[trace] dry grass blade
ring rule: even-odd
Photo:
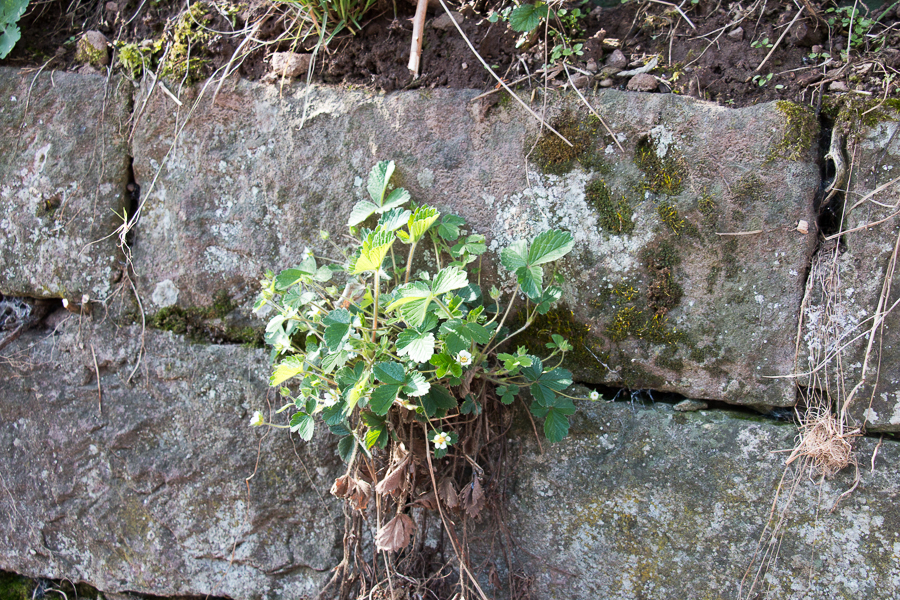
[[[858,428],[847,433],[833,413],[820,407],[814,410],[817,414],[806,416],[800,426],[800,430],[797,437],[797,444],[786,462],[788,466],[801,457],[809,458],[813,469],[827,478],[832,477],[851,464],[857,464],[854,456],[852,440],[862,434]]]

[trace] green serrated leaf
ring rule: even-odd
[[[315,424],[313,415],[297,412],[292,417],[290,423],[290,428],[291,432],[297,432],[304,441],[308,441],[313,437]]]
[[[559,442],[567,436],[569,431],[569,422],[567,416],[555,409],[551,409],[546,414],[544,422],[544,429],[545,437],[552,443]]]
[[[360,200],[352,209],[351,214],[348,220],[348,226],[353,227],[361,223],[377,211],[379,207],[377,205],[365,200]]]
[[[356,438],[352,435],[348,435],[341,438],[338,443],[338,454],[343,462],[348,463],[352,457],[353,451],[357,443]]]
[[[365,441],[366,448],[370,449],[374,446],[377,446],[382,449],[385,447],[390,437],[387,429],[378,428],[380,429],[371,429],[366,432]]]
[[[435,277],[432,284],[432,295],[437,296],[464,287],[469,284],[466,272],[459,268],[454,266],[443,268]]]
[[[561,258],[571,251],[574,246],[574,241],[572,235],[568,232],[556,230],[551,230],[540,234],[535,238],[528,252],[527,261],[529,265],[538,265],[554,261]]]
[[[403,365],[393,361],[387,361],[374,364],[373,372],[377,380],[383,383],[390,384],[403,384],[406,378],[406,371]]]
[[[408,191],[403,188],[397,188],[390,193],[382,206],[377,210],[380,212],[396,208],[404,204],[410,200],[410,195]]]
[[[410,211],[397,207],[383,213],[377,224],[386,231],[393,231],[406,224],[411,214]]]
[[[540,266],[523,266],[516,271],[518,283],[523,293],[531,300],[535,302],[539,301],[542,291],[543,272]]]
[[[396,345],[399,356],[407,356],[412,360],[418,363],[427,362],[434,353],[435,338],[432,333],[422,333],[410,328],[404,330],[398,335]]]
[[[460,234],[459,227],[465,224],[465,220],[456,215],[448,214],[441,219],[441,223],[438,229],[438,235],[444,240],[449,242],[457,240]]]
[[[515,273],[521,268],[527,266],[527,243],[523,240],[517,240],[501,251],[501,264],[509,271]]]
[[[284,291],[296,284],[301,282],[303,279],[311,277],[315,271],[309,272],[296,268],[283,270],[275,279],[275,289],[278,291]]]
[[[299,356],[288,356],[276,367],[270,379],[270,386],[275,387],[280,385],[284,382],[304,372],[304,359]]]
[[[411,397],[419,397],[427,394],[431,386],[430,383],[426,381],[424,375],[418,372],[412,372],[407,375],[406,381],[402,389],[403,393]]]
[[[361,247],[359,256],[352,262],[350,273],[354,275],[366,272],[374,272],[380,268],[384,259],[396,238],[393,232],[385,230],[381,228],[376,228],[376,230],[368,234]]]
[[[395,168],[394,161],[381,161],[372,168],[370,173],[367,186],[367,190],[373,202],[379,207],[383,206],[384,200],[384,195]]]
[[[548,16],[548,10],[546,5],[541,2],[534,4],[524,4],[516,8],[510,13],[509,18],[510,27],[515,31],[522,32],[530,32],[539,26],[542,20]]]
[[[401,384],[387,384],[378,386],[373,390],[368,406],[374,412],[379,415],[386,415],[399,393],[402,386],[402,381]]]
[[[427,205],[423,205],[417,209],[410,218],[408,224],[409,234],[408,241],[404,240],[407,243],[418,242],[431,227],[440,216],[440,212],[436,209]]]

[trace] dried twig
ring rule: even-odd
[[[428,0],[418,0],[416,11],[413,21],[413,28],[410,55],[410,59],[408,65],[409,70],[412,71],[414,79],[418,77],[422,50],[423,34],[424,25],[428,6]],[[451,20],[455,21],[451,15]]]
[[[101,387],[100,374],[97,360],[94,348],[92,342],[90,345],[93,362],[95,370],[95,374],[97,379],[98,397],[98,413],[102,416],[102,394]]]

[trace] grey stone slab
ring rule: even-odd
[[[853,157],[854,169],[845,203],[843,231],[839,246],[836,240],[828,242],[815,257],[804,315],[803,350],[797,369],[799,373],[815,372],[810,385],[827,390],[837,406],[843,406],[850,426],[863,425],[871,431],[900,431],[900,314],[896,305],[900,294],[900,277],[891,265],[900,235],[897,213],[900,208],[900,182],[894,180],[900,177],[900,133],[896,114],[880,109],[881,121],[870,127],[862,127],[848,138],[847,157]]]
[[[0,292],[6,295],[81,299],[82,294],[101,300],[107,297],[120,270],[121,254],[112,235],[119,224],[125,201],[129,164],[127,142],[132,90],[131,84],[119,78],[46,72],[38,74],[0,67],[0,192]]]
[[[708,598],[736,598],[743,579],[743,597],[772,597],[787,600],[821,598],[894,599],[900,578],[897,500],[900,488],[896,465],[900,459],[900,443],[886,439],[878,449],[874,473],[870,469],[871,456],[880,440],[868,438],[858,443],[861,481],[859,487],[830,511],[838,497],[853,486],[854,472],[852,467],[818,486],[804,475],[793,495],[777,556],[762,573],[753,594],[748,595],[758,561],[744,580],[754,554],[772,551],[766,537],[758,548],[788,456],[774,451],[793,447],[795,426],[722,410],[679,413],[662,404],[634,409],[627,403],[579,405],[571,437],[540,452],[528,436],[510,488],[509,527],[521,549],[517,555],[522,572],[535,576],[531,591],[536,598],[576,600],[602,598],[609,600]],[[791,478],[787,477],[778,509],[784,508]]]
[[[233,346],[196,345],[167,332],[146,331],[140,365],[129,384],[143,342],[139,326],[118,328],[72,317],[57,328],[57,334],[28,333],[5,349],[0,366],[0,497],[0,568],[31,576],[85,581],[105,592],[137,592],[158,595],[208,595],[238,598],[299,598],[318,590],[338,560],[341,508],[327,492],[339,467],[332,440],[323,435],[306,444],[282,432],[250,428],[251,414],[277,401],[267,395],[267,360],[264,351]]]
[[[794,231],[800,219],[814,223],[812,201],[819,180],[812,144],[817,128],[814,117],[773,104],[733,110],[670,95],[602,91],[589,99],[621,139],[624,155],[575,96],[552,97],[546,118],[576,143],[571,154],[513,102],[474,101],[475,90],[433,90],[387,95],[297,85],[269,86],[242,81],[227,85],[212,106],[209,93],[189,116],[197,91],[186,94],[182,111],[159,91],[148,98],[135,134],[135,172],[147,195],[135,242],[136,271],[151,312],[168,305],[209,307],[222,292],[242,306],[235,314],[246,321],[262,272],[294,265],[307,245],[325,257],[336,251],[318,239],[318,230],[326,228],[339,243],[351,206],[364,195],[366,175],[377,160],[394,159],[397,164],[396,184],[410,189],[414,200],[458,213],[497,250],[516,239],[556,226],[572,231],[578,246],[565,263],[567,304],[538,327],[539,331],[557,330],[573,339],[577,349],[569,365],[581,380],[680,392],[688,396],[763,406],[790,405],[796,400],[792,381],[767,377],[789,374],[793,366],[795,329],[806,268],[816,237]],[[622,196],[625,233],[613,232],[608,216]],[[637,167],[636,158],[642,150],[650,162],[668,166],[659,173]],[[611,194],[613,205],[589,193],[602,181]],[[483,281],[496,281],[496,262],[487,261]],[[667,193],[657,188],[667,175],[678,180]],[[647,258],[663,254],[673,259],[668,267]],[[523,342],[542,346],[540,336]]]

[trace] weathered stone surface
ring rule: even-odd
[[[131,98],[123,80],[61,73],[28,74],[0,67],[0,138],[4,147],[0,157],[0,292],[7,295],[42,297],[80,297],[87,293],[93,300],[107,297],[118,269],[119,252],[114,237],[110,237],[120,222],[115,213],[121,214],[128,175],[128,154],[126,140]]]
[[[0,516],[0,568],[32,576],[86,581],[107,592],[133,591],[158,595],[210,595],[237,598],[301,598],[319,588],[336,562],[341,509],[326,492],[339,465],[327,436],[294,445],[286,432],[269,433],[248,427],[253,410],[267,411],[267,362],[264,351],[231,346],[194,345],[172,334],[147,331],[143,356],[130,385],[127,381],[141,352],[141,327],[117,328],[71,317],[59,329],[59,335],[27,334],[3,352],[15,358],[0,360]],[[98,399],[97,370],[103,399]]]
[[[135,135],[136,180],[147,184],[161,171],[154,187],[145,184],[146,203],[135,245],[135,267],[151,312],[172,301],[183,307],[212,305],[215,294],[223,291],[240,304],[246,318],[262,272],[292,266],[307,245],[326,256],[335,251],[317,238],[319,228],[327,228],[338,242],[353,203],[365,194],[365,179],[376,160],[397,161],[397,184],[409,188],[414,199],[457,212],[497,250],[514,240],[555,226],[571,230],[578,247],[564,267],[575,320],[545,324],[574,339],[577,350],[572,367],[583,380],[681,392],[689,396],[760,405],[788,405],[794,402],[793,383],[764,376],[789,374],[793,366],[794,334],[805,269],[816,238],[794,231],[799,218],[813,223],[812,202],[819,176],[810,151],[817,127],[811,114],[795,118],[770,105],[731,110],[670,95],[640,95],[604,90],[590,100],[621,139],[624,155],[574,96],[555,98],[547,119],[575,142],[573,150],[546,134],[514,104],[499,106],[486,114],[472,91],[442,90],[385,96],[302,86],[268,87],[241,81],[222,90],[214,107],[204,98],[174,144],[177,118],[173,103],[158,92],[149,99]],[[564,308],[555,316],[566,321]]]
[[[804,352],[797,367],[798,374],[817,369],[817,380],[812,384],[824,387],[827,382],[834,401],[840,406],[849,401],[846,411],[851,424],[860,425],[865,421],[868,430],[900,431],[900,313],[895,305],[900,297],[900,280],[890,261],[897,259],[900,224],[897,219],[897,199],[900,192],[900,134],[896,113],[851,138],[849,153],[861,168],[854,169],[844,215],[844,233],[839,248],[832,240],[816,255],[810,277],[809,295],[804,313]]]
[[[717,410],[678,414],[666,405],[632,409],[627,403],[580,405],[571,437],[540,452],[529,440],[511,489],[508,526],[525,552],[518,552],[524,572],[535,575],[532,597],[548,600],[602,599],[611,600],[698,598],[735,598],[764,528],[787,455],[771,451],[791,448],[796,429],[790,425]],[[755,588],[779,599],[838,598],[894,599],[900,580],[897,500],[900,482],[895,466],[900,460],[900,443],[885,440],[878,450],[874,473],[868,467],[878,439],[864,439],[860,445],[861,485],[829,513],[838,496],[853,485],[853,468],[818,487],[804,478],[794,493],[785,532],[778,545],[778,559]],[[743,593],[749,592],[752,575],[744,582]]]

